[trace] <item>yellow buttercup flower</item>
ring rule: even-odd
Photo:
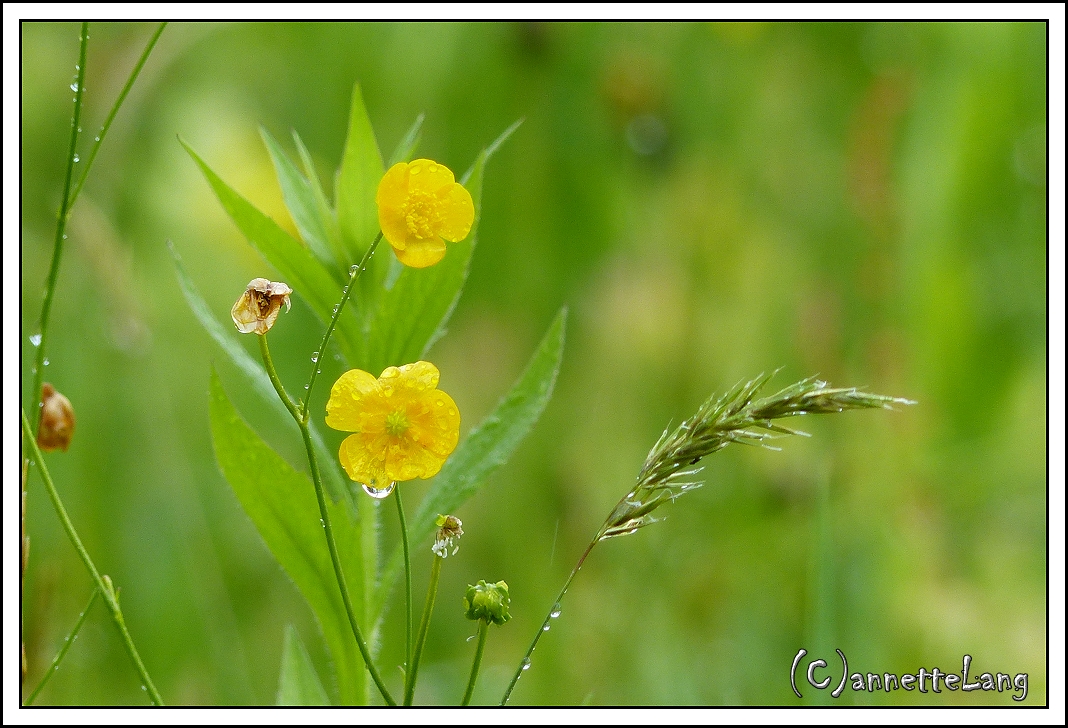
[[[364,370],[353,369],[342,375],[333,385],[327,407],[326,424],[334,429],[355,433],[343,440],[339,453],[340,462],[351,479],[362,484],[367,494],[380,498],[388,496],[396,482],[435,476],[457,445],[460,420],[458,408],[449,395],[437,389],[439,371],[432,363],[421,361],[398,367],[387,367],[378,379]]]
[[[456,181],[452,172],[445,166],[428,159],[418,159],[409,163],[401,162],[390,168],[380,182],[376,196],[381,231],[402,263],[413,268],[423,268],[435,264],[445,256],[445,241],[458,242],[467,237],[474,220],[474,206],[470,193]]]

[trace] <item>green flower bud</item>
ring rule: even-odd
[[[488,584],[481,579],[477,585],[469,585],[464,598],[465,616],[471,620],[483,620],[501,625],[510,619],[508,586],[504,581],[500,581],[495,584]]]

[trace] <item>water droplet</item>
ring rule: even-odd
[[[310,389],[309,388],[309,385],[306,384],[302,387],[306,390]]]
[[[79,163],[80,162],[80,158],[79,155],[75,154],[73,158],[73,162],[75,163]]]
[[[522,671],[526,671],[530,669],[531,662],[529,658],[525,657],[522,661]]]
[[[550,625],[549,623],[545,623],[542,628],[542,631],[546,632],[550,630]]]
[[[319,356],[319,352],[315,351],[311,357],[311,361],[314,363],[318,362]]]
[[[477,635],[472,635],[465,639],[467,640],[464,641],[468,642],[472,641],[476,636]]]
[[[34,334],[29,337],[31,344],[35,347],[39,346],[41,341],[41,334]]]
[[[325,528],[325,522],[321,517],[320,521],[321,527]]]
[[[70,88],[73,91],[77,92],[78,90],[78,84],[75,80],[75,82],[71,83]]]
[[[374,484],[361,484],[362,487],[365,493],[376,499],[383,499],[389,496],[393,491],[396,485],[396,482],[390,482],[387,487],[381,488],[374,487]]]
[[[95,136],[94,139],[95,142],[99,142],[100,141],[100,137],[99,136]]]
[[[141,685],[141,688],[142,690],[147,692],[147,687],[145,685]]]
[[[349,275],[352,276],[356,274],[359,269],[359,266],[354,264],[355,265],[350,266],[349,271]]]
[[[78,133],[81,133],[83,131],[81,126],[80,125],[77,129]]]
[[[550,614],[550,618],[554,619],[559,617],[561,613],[561,607],[560,603],[556,603],[552,608]]]
[[[48,358],[45,358],[43,362],[44,367],[45,366],[49,366],[50,364],[50,362]]]

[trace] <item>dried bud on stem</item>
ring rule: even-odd
[[[261,335],[266,334],[274,324],[283,302],[288,312],[291,305],[289,296],[293,291],[287,284],[279,282],[272,282],[264,278],[256,278],[251,281],[242,295],[234,305],[231,312],[233,321],[241,333],[255,333]]]
[[[434,523],[439,526],[432,549],[433,552],[442,558],[446,558],[450,553],[455,555],[459,549],[455,542],[463,535],[462,522],[456,517],[449,515],[439,515]]]
[[[68,448],[72,437],[75,424],[74,412],[70,401],[63,395],[56,391],[51,383],[45,382],[42,386],[41,417],[37,440],[41,450],[50,451],[61,449],[65,452]]]

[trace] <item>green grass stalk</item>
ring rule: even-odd
[[[32,461],[38,465],[47,491],[63,527],[90,574],[97,588],[102,595],[114,621],[122,636],[124,645],[142,680],[142,687],[148,694],[154,705],[162,706],[163,702],[140,657],[126,626],[116,593],[108,580],[100,574],[80,539],[68,515],[52,480],[37,443],[24,409],[22,415],[22,427],[26,445],[30,451]]]
[[[51,664],[36,687],[24,702],[23,705],[31,705],[49,681],[52,676],[58,669],[61,662],[77,638],[79,632],[86,619],[89,611],[100,593],[98,589],[94,587],[88,602],[78,618],[74,626],[65,639],[59,651],[53,659]]]

